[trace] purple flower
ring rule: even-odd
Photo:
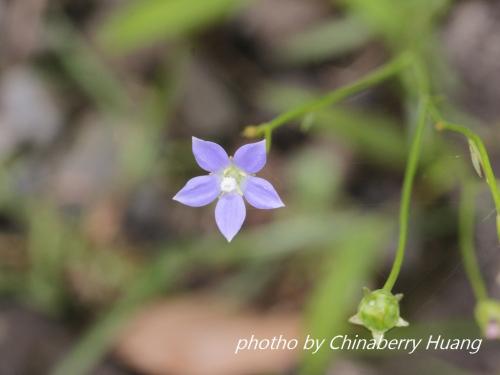
[[[284,207],[283,203],[271,183],[254,175],[262,169],[266,163],[266,149],[265,140],[245,145],[239,148],[233,157],[229,157],[223,148],[218,144],[192,137],[192,150],[198,165],[210,174],[192,178],[186,184],[172,199],[192,207],[200,207],[209,204],[218,197],[218,201],[215,210],[215,217],[218,228],[226,239],[230,242],[239,231],[244,221],[246,212],[243,196],[252,207],[260,209],[270,209]]]

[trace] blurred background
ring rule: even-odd
[[[268,163],[261,175],[274,183],[287,208],[267,212],[249,208],[243,230],[229,245],[217,230],[212,205],[194,210],[170,199],[189,178],[202,174],[191,153],[191,135],[221,143],[230,154],[246,141],[241,134],[246,125],[261,123],[298,104],[360,78],[408,48],[425,61],[434,91],[453,118],[474,129],[485,139],[495,171],[500,172],[500,3],[496,1],[406,0],[0,0],[0,374],[116,375],[135,374],[226,375],[255,374],[497,374],[500,367],[499,342],[484,342],[478,354],[470,355],[463,351],[423,351],[410,356],[403,352],[323,351],[313,356],[301,351],[248,351],[233,355],[238,338],[300,337],[304,333],[327,338],[343,333],[369,338],[369,331],[346,324],[362,295],[361,287],[380,288],[388,274],[396,245],[399,199],[412,124],[412,87],[397,77],[339,104],[275,131]],[[457,242],[457,214],[461,173],[473,174],[466,143],[458,136],[436,133],[428,126],[412,202],[410,238],[404,266],[394,291],[405,294],[400,313],[412,325],[391,331],[387,337],[480,337],[473,315],[475,301],[463,269]],[[480,266],[492,296],[500,297],[500,253],[496,236],[494,207],[485,183],[478,180],[476,243]]]

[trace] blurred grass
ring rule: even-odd
[[[347,17],[339,19],[329,20],[319,24],[315,25],[301,33],[290,36],[273,51],[279,61],[285,64],[295,64],[316,63],[331,59],[333,57],[341,56],[354,52],[374,38],[374,34],[364,25],[366,24],[355,17]]]
[[[344,244],[359,238],[358,230],[369,235],[380,234],[373,231],[385,223],[384,217],[364,215],[360,216],[354,212],[338,213],[333,216],[299,216],[293,219],[276,223],[242,234],[231,244],[224,243],[219,239],[209,239],[163,249],[160,255],[144,268],[142,274],[131,284],[133,285],[121,300],[85,334],[80,342],[54,371],[56,375],[71,373],[77,375],[88,373],[93,367],[111,347],[124,322],[146,301],[169,290],[174,281],[193,267],[202,267],[206,269],[214,266],[244,264],[257,261],[263,263],[282,258],[299,251],[311,251],[316,248],[323,249],[327,248],[337,253],[336,248],[344,248]],[[346,268],[342,274],[355,280],[363,269],[355,266],[359,262],[353,262],[353,268]],[[348,260],[355,260],[351,251]],[[351,225],[354,219],[357,224],[356,228]],[[344,249],[341,254],[347,254]],[[287,236],[282,235],[286,232]]]
[[[217,21],[237,8],[244,0],[206,0],[202,1],[196,0],[143,0],[133,2],[119,9],[108,20],[100,32],[100,38],[104,47],[108,50],[121,53],[129,52],[137,48],[150,45],[155,42],[166,39],[183,37],[187,34],[209,24]]]
[[[386,43],[391,47],[400,50],[410,49],[417,50],[422,54],[426,48],[425,43],[433,39],[435,23],[439,16],[443,15],[450,5],[452,0],[408,0],[404,1],[392,0],[380,0],[375,2],[370,0],[340,0],[335,2],[342,4],[351,12],[359,16],[372,31],[385,39]]]
[[[126,89],[115,72],[108,66],[71,23],[71,22],[59,13],[57,16],[53,16],[47,30],[47,38],[51,47],[57,55],[65,72],[77,85],[88,98],[104,113],[123,111],[129,111],[131,103],[126,93]]]
[[[367,281],[366,276],[377,266],[377,259],[380,253],[379,249],[388,239],[388,227],[381,221],[364,228],[353,225],[353,235],[345,241],[335,253],[331,253],[329,261],[322,273],[324,275],[319,278],[317,287],[312,293],[307,320],[304,332],[315,338],[326,338],[335,336],[339,332],[344,330],[347,324],[346,317],[354,313],[352,308],[355,304],[363,283]],[[321,374],[325,373],[332,358],[335,354],[329,347],[324,346],[316,353],[307,352],[302,363],[301,374],[308,375]]]
[[[297,209],[301,212],[314,212],[319,213],[326,212],[340,200],[341,194],[342,183],[344,171],[341,162],[340,157],[324,149],[311,149],[310,147],[303,150],[299,150],[292,157],[289,163],[287,174],[289,183],[289,199],[293,202],[293,206],[289,209]]]
[[[375,268],[382,249],[388,242],[394,219],[371,213],[360,213],[356,208],[334,212],[341,178],[337,169],[330,171],[330,164],[321,162],[325,155],[314,152],[291,164],[293,189],[288,217],[244,233],[231,246],[214,237],[164,244],[157,255],[138,270],[112,248],[105,255],[86,243],[77,226],[42,196],[26,205],[12,184],[11,168],[15,169],[16,163],[0,167],[0,201],[2,209],[25,223],[30,266],[25,275],[1,275],[2,290],[13,290],[38,308],[56,314],[61,312],[69,295],[63,275],[67,269],[76,267],[84,271],[90,266],[109,274],[108,282],[124,293],[83,334],[81,339],[53,372],[59,375],[88,373],[111,348],[123,324],[146,302],[162,294],[184,293],[176,282],[183,274],[197,267],[209,269],[227,265],[239,267],[235,277],[226,282],[225,287],[237,281],[236,290],[244,290],[247,299],[263,288],[273,268],[261,273],[259,267],[273,265],[299,253],[326,254],[329,259],[318,276],[307,310],[306,327],[314,336],[328,336],[343,329],[347,318],[354,312],[354,299]],[[109,116],[116,132],[123,180],[117,181],[117,192],[129,190],[155,173],[161,174],[169,165],[157,156],[161,148],[173,149],[174,142],[161,143],[161,131],[168,126],[186,73],[189,39],[198,30],[221,21],[246,2],[233,0],[145,0],[133,2],[113,12],[99,31],[100,53],[66,20],[59,17],[51,20],[50,44],[65,69],[64,75],[74,81],[102,116]],[[435,47],[435,22],[452,2],[427,0],[342,0],[347,18],[330,20],[289,38],[275,51],[280,60],[297,66],[323,61],[357,51],[364,44],[380,38],[394,55],[405,49],[414,49],[425,62],[432,76],[439,76],[443,69]],[[408,121],[379,112],[359,110],[353,105],[335,107],[316,112],[303,123],[303,129],[318,137],[342,142],[357,155],[390,170],[401,171],[406,159],[407,147],[404,124]],[[130,95],[126,81],[102,57],[107,53],[129,53],[165,40],[174,41],[159,80],[147,86],[141,95]],[[457,182],[454,172],[463,167],[462,161],[448,156],[456,154],[451,147],[430,134],[426,143],[423,174],[435,195],[452,190]],[[276,114],[317,96],[315,91],[270,83],[259,95],[257,107]],[[323,374],[333,354],[324,351],[314,356],[305,356],[302,368],[304,374]],[[396,336],[426,335],[437,328],[426,323],[389,334]],[[445,323],[438,324],[456,335],[473,331],[469,325]],[[413,88],[406,84],[400,91],[402,109],[411,96]],[[257,273],[262,276],[261,282],[247,286]],[[17,287],[25,281],[27,290]],[[441,79],[432,82],[437,86],[443,83]],[[321,187],[310,181],[322,181]]]
[[[58,311],[61,307],[63,295],[61,285],[64,285],[64,266],[66,262],[66,257],[71,254],[72,249],[68,249],[69,234],[61,224],[58,219],[58,214],[49,208],[39,205],[28,208],[30,212],[29,235],[29,255],[31,266],[29,277],[29,294],[36,305],[46,311]]]

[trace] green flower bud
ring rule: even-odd
[[[500,339],[500,302],[493,300],[484,300],[477,303],[475,310],[475,314],[476,320],[481,329],[482,333],[485,338],[494,340],[496,339]]]
[[[399,327],[408,326],[408,323],[400,317],[399,302],[403,296],[402,294],[393,295],[392,293],[383,289],[371,291],[364,287],[364,296],[359,304],[357,314],[350,318],[351,323],[362,325],[371,331],[373,336],[376,340],[380,340],[384,337],[385,332],[395,327]]]

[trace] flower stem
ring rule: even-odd
[[[408,234],[410,203],[413,184],[420,156],[421,146],[424,130],[427,118],[428,104],[428,100],[427,96],[423,96],[419,101],[418,115],[417,120],[417,126],[413,137],[405,171],[401,201],[399,219],[399,235],[398,246],[395,259],[390,273],[386,282],[383,287],[384,290],[391,291],[396,281],[400,271],[404,257]]]
[[[269,153],[271,148],[272,142],[272,133],[271,129],[266,128],[264,131],[264,134],[266,142],[266,152]]]
[[[319,98],[307,102],[297,107],[278,116],[269,122],[256,126],[251,126],[244,130],[245,135],[253,137],[258,137],[264,135],[289,122],[302,117],[310,113],[332,105],[352,95],[356,94],[384,81],[405,69],[412,63],[412,56],[408,53],[403,53],[388,63],[377,69],[371,73],[349,85],[339,88]]]
[[[464,183],[464,185],[461,196],[459,215],[459,243],[465,269],[468,278],[474,292],[477,301],[486,300],[488,296],[485,284],[480,272],[479,266],[474,251],[475,251],[474,240],[475,196],[476,190],[471,183]]]
[[[440,131],[452,131],[461,134],[473,144],[479,155],[480,162],[480,166],[485,175],[487,184],[488,184],[497,213],[496,223],[497,225],[497,235],[500,242],[500,191],[498,187],[497,180],[493,171],[488,153],[483,141],[475,132],[466,127],[445,121],[439,112],[435,107],[431,107],[431,114],[436,122],[435,128]]]
[[[436,129],[442,131],[444,130],[456,132],[462,135],[475,144],[479,153],[481,160],[481,165],[491,192],[497,212],[500,213],[500,192],[498,188],[497,181],[493,171],[487,151],[483,141],[478,135],[471,130],[463,126],[444,121],[440,118],[437,119]]]
[[[412,68],[418,87],[419,104],[417,124],[405,172],[399,219],[399,241],[396,255],[391,272],[384,286],[385,290],[390,291],[394,285],[399,273],[403,260],[407,241],[410,204],[413,183],[418,163],[423,134],[427,117],[429,84],[425,70],[420,60],[412,52],[405,52],[371,73],[349,85],[337,89],[317,99],[309,101],[282,114],[270,121],[257,126],[247,126],[242,134],[250,138],[265,136],[269,141],[273,130],[291,121],[295,120],[313,112],[332,105],[350,96],[358,93],[384,81],[408,68]]]

